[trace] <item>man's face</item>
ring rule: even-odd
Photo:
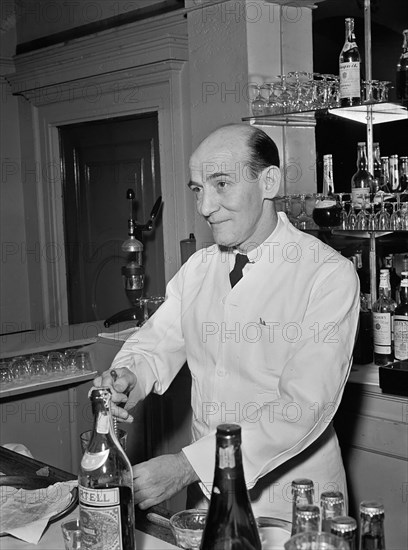
[[[227,247],[247,245],[251,243],[260,244],[257,240],[263,221],[263,195],[262,184],[259,178],[251,176],[248,164],[248,149],[244,138],[220,133],[213,135],[202,143],[192,156],[190,163],[191,179],[189,187],[195,194],[198,213],[204,217],[211,229],[216,243]]]

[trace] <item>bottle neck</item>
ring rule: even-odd
[[[402,46],[403,54],[408,53],[408,31],[404,31],[403,34],[403,42]]]
[[[365,150],[365,148],[361,147],[358,149],[357,164],[358,169],[363,170],[367,170],[367,158]]]
[[[345,28],[345,42],[352,43],[356,42],[355,41],[354,26],[354,21],[351,19],[346,19]]]
[[[234,487],[240,484],[245,485],[240,442],[235,438],[217,438],[216,462],[215,466],[214,483],[222,493],[224,491],[228,492]]]
[[[400,298],[400,305],[408,305],[408,280],[403,280],[400,287],[400,294],[399,292]]]

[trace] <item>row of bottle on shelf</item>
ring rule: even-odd
[[[393,255],[387,255],[383,260],[383,266],[380,270],[380,278],[378,286],[378,299],[371,304],[370,283],[370,277],[369,270],[363,267],[361,250],[350,258],[353,263],[359,276],[361,292],[360,297],[360,322],[358,336],[354,350],[354,359],[357,363],[364,364],[373,362],[378,365],[385,365],[391,363],[395,360],[402,361],[408,361],[408,253],[402,258],[401,276],[397,272],[393,263]]]
[[[309,479],[295,479],[292,483],[292,536],[310,531],[331,533],[342,539],[347,541],[350,550],[370,550],[374,549],[381,550],[385,549],[384,522],[384,507],[382,503],[375,501],[361,501],[360,506],[360,533],[358,537],[358,524],[355,518],[345,515],[345,504],[343,494],[339,491],[332,491],[322,492],[320,496],[320,507],[314,504],[314,482]]]

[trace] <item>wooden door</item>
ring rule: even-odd
[[[126,189],[133,188],[135,196],[133,216],[139,223],[145,223],[156,200],[161,194],[159,163],[158,127],[157,112],[145,115],[119,118],[61,126],[59,132],[62,158],[64,218],[69,324],[105,319],[122,310],[130,307],[122,282],[121,267],[127,263],[128,256],[120,249],[127,236],[127,223],[130,213],[130,205],[126,197]],[[152,231],[143,234],[144,253],[143,259],[146,275],[144,296],[164,295],[165,286],[164,269],[163,232],[160,213]]]

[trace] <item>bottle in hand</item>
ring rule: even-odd
[[[92,388],[90,395],[94,417],[94,425],[90,441],[81,461],[78,483],[79,487],[79,509],[81,533],[81,550],[126,550],[135,548],[135,526],[134,513],[133,482],[131,465],[115,434],[110,409],[111,395],[110,388]]]
[[[380,273],[379,296],[372,306],[373,332],[374,354],[374,363],[377,365],[386,365],[393,361],[393,319],[396,303],[391,297],[391,290],[388,269],[381,269]]]
[[[345,18],[345,41],[339,57],[340,98],[340,103],[341,107],[349,107],[361,104],[361,80],[360,71],[361,59],[354,32],[354,18]]]
[[[241,443],[241,426],[234,424],[222,424],[217,427],[216,440],[216,461],[213,485],[209,509],[201,542],[200,550],[261,550],[261,543],[256,522],[252,510],[245,482],[242,460]]]

